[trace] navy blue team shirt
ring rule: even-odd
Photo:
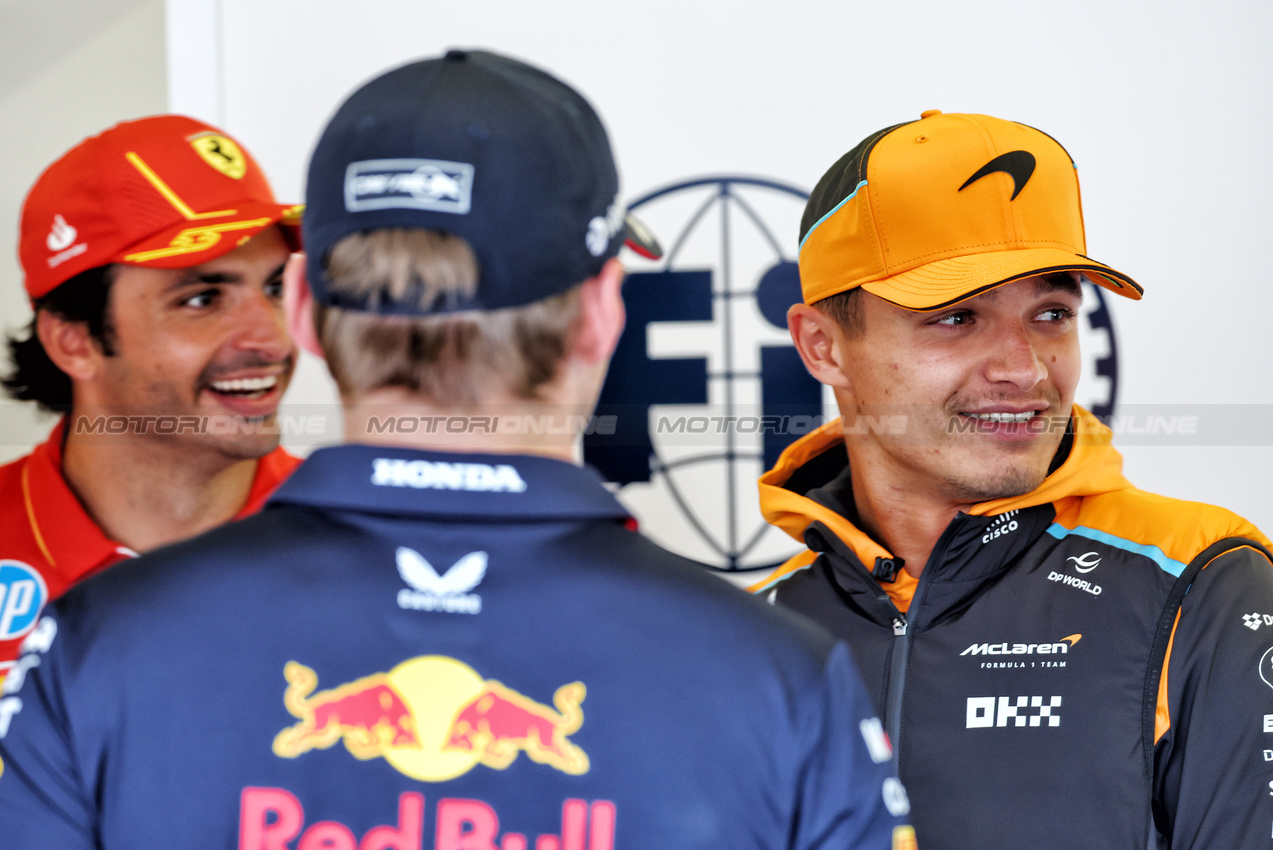
[[[32,634],[0,700],[0,843],[7,848],[239,848],[243,850],[648,850],[652,848],[880,848],[909,846],[905,795],[891,767],[891,752],[845,647],[805,619],[759,602],[640,536],[593,470],[545,458],[344,446],[315,451],[260,514],[114,568],[59,599]]]

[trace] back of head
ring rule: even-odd
[[[384,315],[315,303],[315,326],[330,371],[344,399],[353,399],[383,388],[398,388],[444,408],[469,408],[495,396],[534,401],[556,372],[579,314],[579,289],[573,288],[523,306],[487,311],[443,312],[424,316]],[[348,298],[364,298],[371,302],[416,303],[423,310],[436,303],[475,296],[480,271],[471,246],[463,239],[444,232],[414,228],[387,228],[346,235],[331,248],[326,261],[326,276],[333,290]]]
[[[383,74],[358,89],[340,106],[322,132],[309,164],[304,232],[308,256],[307,277],[317,305],[316,325],[332,371],[346,398],[386,387],[402,387],[444,405],[473,404],[494,381],[519,398],[535,398],[536,389],[552,377],[574,320],[573,289],[598,273],[625,240],[657,251],[627,219],[618,197],[618,177],[606,132],[595,111],[577,91],[544,71],[493,53],[452,50],[442,57],[414,62]]]

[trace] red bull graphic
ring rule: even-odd
[[[555,711],[536,703],[495,681],[490,681],[480,696],[462,708],[453,723],[445,747],[478,753],[482,765],[504,770],[522,750],[534,761],[552,766],[566,773],[578,775],[587,772],[589,764],[587,755],[565,737],[579,729],[582,723],[580,705],[587,691],[580,681],[562,686],[554,695]]]
[[[318,678],[313,670],[296,662],[288,662],[283,673],[289,684],[284,695],[285,708],[302,721],[276,735],[273,748],[276,755],[293,758],[312,749],[330,747],[343,738],[347,749],[357,758],[364,760],[380,756],[385,746],[406,746],[419,745],[413,731],[413,719],[402,698],[388,683],[385,674],[368,676],[337,688],[313,694]]]
[[[397,826],[375,826],[360,839],[344,824],[328,819],[305,827],[305,812],[299,799],[286,789],[247,787],[241,793],[239,850],[287,850],[288,844],[299,836],[298,849],[321,848],[328,850],[403,850],[425,847],[425,796],[419,793],[406,791],[399,796]],[[531,845],[525,833],[507,832],[500,834],[500,820],[494,807],[481,800],[447,798],[439,799],[434,816],[433,850],[613,850],[615,842],[616,804],[607,800],[565,799],[562,808],[560,834],[540,834]]]
[[[524,751],[530,760],[572,775],[582,775],[590,769],[588,755],[568,738],[582,727],[586,687],[581,681],[559,686],[553,697],[553,707],[542,704],[494,680],[486,680],[463,662],[443,656],[423,656],[407,660],[386,673],[375,673],[328,690],[315,691],[319,679],[315,671],[293,660],[284,667],[284,706],[299,721],[275,735],[272,752],[283,758],[296,758],[314,749],[328,749],[341,740],[349,752],[361,761],[381,757],[403,774],[425,782],[445,781],[466,773],[478,764],[503,771]]]

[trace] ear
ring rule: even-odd
[[[789,308],[787,319],[789,330],[795,347],[810,374],[821,383],[840,389],[849,389],[849,380],[844,369],[844,335],[835,320],[809,305],[798,303]]]
[[[100,346],[90,333],[86,322],[68,320],[47,310],[39,310],[36,317],[36,332],[41,344],[52,362],[74,381],[88,381],[98,373],[101,359],[105,357]]]
[[[617,258],[610,258],[597,275],[583,283],[581,289],[581,305],[579,325],[572,344],[572,353],[591,363],[607,362],[612,355],[625,325],[626,316],[621,289],[625,271]]]
[[[317,334],[313,318],[314,298],[306,277],[307,261],[306,255],[301,253],[293,253],[289,258],[284,270],[283,291],[285,316],[289,330],[294,340],[305,350],[321,359],[325,359]]]

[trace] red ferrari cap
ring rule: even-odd
[[[164,115],[123,122],[78,144],[45,170],[27,195],[21,215],[19,250],[27,294],[35,300],[86,269],[116,263],[162,268],[184,268],[207,262],[233,250],[264,229],[278,223],[291,248],[299,250],[300,205],[278,204],[264,175],[252,156],[224,131],[185,116]]]

